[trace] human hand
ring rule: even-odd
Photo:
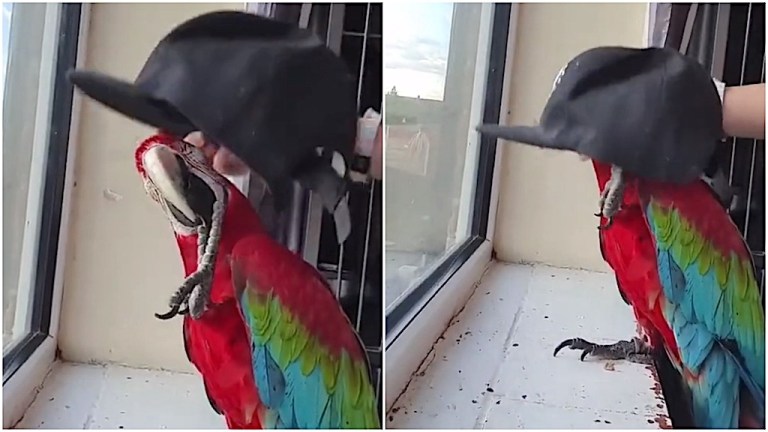
[[[248,166],[240,159],[225,147],[216,144],[205,139],[201,132],[197,131],[189,134],[183,140],[201,149],[210,162],[213,168],[222,175],[237,176],[246,174],[249,170]]]
[[[206,139],[201,132],[197,131],[189,134],[183,140],[201,149],[215,170],[223,175],[232,176],[244,175],[249,172],[249,167],[239,158],[225,147],[214,143]],[[383,134],[381,124],[379,124],[374,138],[372,152],[370,156],[371,160],[369,171],[369,175],[374,178],[380,180],[382,177],[382,148]]]

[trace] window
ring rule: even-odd
[[[77,4],[17,4],[3,3],[2,97],[3,111],[3,381],[4,385],[50,334],[54,279],[57,255],[72,103],[72,87],[66,80],[66,71],[75,65],[81,6]]]
[[[473,253],[486,238],[495,148],[495,141],[480,138],[474,127],[483,122],[498,122],[509,26],[510,4],[420,3],[393,3],[385,8],[384,27],[386,56],[384,60],[386,170],[385,175],[386,223],[385,236],[386,260],[387,340],[391,341],[393,330],[418,313],[419,305],[424,305],[440,287]]]

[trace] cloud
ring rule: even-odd
[[[394,41],[386,46],[385,51],[386,53],[385,64],[386,69],[411,69],[416,71],[440,74],[444,74],[446,68],[448,53],[448,49],[439,41],[423,37],[410,40],[402,40]]]
[[[434,99],[442,99],[444,89],[453,15],[453,4],[425,3],[399,3],[385,9],[384,26],[384,75],[387,87],[397,87],[399,95],[413,97],[419,96]]]

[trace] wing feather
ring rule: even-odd
[[[261,414],[265,428],[329,429],[348,428],[366,429],[379,427],[375,393],[370,381],[367,359],[364,355],[356,361],[346,349],[332,349],[324,345],[318,337],[309,330],[302,317],[296,315],[288,303],[291,299],[281,298],[279,283],[303,283],[295,272],[285,280],[267,280],[248,273],[245,268],[254,268],[243,263],[251,256],[241,257],[233,252],[232,261],[233,280],[241,285],[235,287],[235,292],[240,294],[239,303],[251,336],[254,375],[266,412]],[[344,314],[336,302],[337,310],[331,312]],[[326,289],[320,283],[317,289]],[[325,309],[321,313],[331,313]],[[351,327],[343,331],[353,331]]]
[[[695,420],[699,426],[730,428],[739,427],[740,384],[744,383],[756,401],[764,401],[765,345],[764,314],[750,260],[743,259],[734,252],[723,252],[711,241],[668,200],[657,200],[651,194],[645,206],[646,220],[655,239],[659,273],[664,295],[664,315],[675,334],[682,364],[678,366],[692,391]],[[734,225],[726,226],[738,234]]]

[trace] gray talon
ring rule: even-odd
[[[606,229],[610,227],[612,222],[613,216],[617,214],[621,209],[625,186],[622,169],[616,166],[611,166],[611,177],[601,192],[599,203],[599,212],[594,216],[601,216],[609,220],[605,225],[598,228],[602,229]]]
[[[207,306],[207,299],[209,290],[205,289],[203,284],[202,284],[195,287],[191,293],[188,299],[188,305],[190,316],[194,319],[199,319],[203,314]]]

